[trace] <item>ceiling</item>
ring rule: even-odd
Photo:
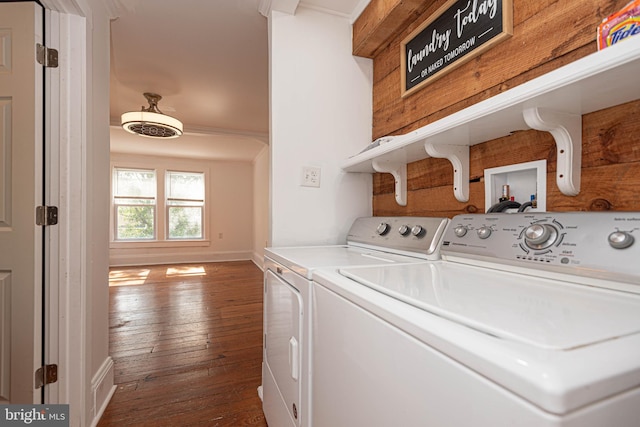
[[[126,0],[119,0],[119,16],[111,22],[111,72],[110,87],[111,151],[120,153],[231,160],[253,160],[268,142],[269,111],[268,96],[268,45],[267,20],[258,10],[266,4],[276,9],[279,3],[296,4],[298,0]],[[153,92],[163,96],[158,106],[162,112],[180,119],[184,124],[185,134],[178,139],[158,140],[130,134],[119,127],[121,113],[138,110],[148,106],[143,92]],[[370,0],[304,0],[299,5],[354,18]]]

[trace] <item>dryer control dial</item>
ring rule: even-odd
[[[410,233],[411,229],[408,225],[404,224],[406,225],[401,225],[398,230],[399,234],[403,236],[407,236]]]
[[[458,237],[463,237],[467,234],[468,228],[462,225],[461,225],[454,227],[454,234]]]
[[[421,237],[426,234],[426,229],[420,225],[414,225],[416,226],[412,227],[411,232],[414,236],[419,237]]]
[[[609,234],[608,239],[610,246],[616,249],[624,249],[630,247],[634,242],[634,237],[630,233],[622,231],[617,231]]]
[[[377,234],[382,236],[383,235],[387,234],[389,232],[390,228],[389,224],[384,222],[381,222],[378,226],[376,230]]]
[[[525,242],[527,246],[533,249],[545,249],[552,245],[556,241],[558,234],[556,228],[548,224],[534,224],[529,226],[525,229],[524,236]]]

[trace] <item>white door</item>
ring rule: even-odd
[[[41,320],[42,247],[42,228],[35,224],[35,208],[42,202],[43,174],[42,160],[43,96],[43,70],[36,60],[36,43],[42,43],[42,8],[33,2],[18,3],[0,3],[0,371],[0,401],[15,403],[40,403],[40,391],[34,386],[34,372],[40,365],[42,357]]]

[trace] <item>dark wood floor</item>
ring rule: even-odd
[[[98,426],[266,426],[257,389],[261,382],[262,340],[262,272],[250,261],[127,268],[112,268],[110,274],[110,353],[114,360],[117,389]]]

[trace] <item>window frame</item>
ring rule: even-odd
[[[207,189],[206,182],[206,176],[204,172],[187,171],[175,169],[167,169],[165,172],[165,198],[164,202],[165,212],[165,219],[164,223],[165,229],[165,239],[168,241],[196,241],[204,239],[205,233],[205,221],[206,193]],[[169,212],[171,207],[195,207],[200,208],[200,215],[201,237],[197,238],[173,238],[170,234],[170,216]],[[171,173],[181,174],[179,173],[197,175],[198,174],[202,175],[203,183],[203,192],[202,199],[186,199],[169,197],[170,177]],[[196,202],[201,204],[196,204],[172,205],[169,201]]]
[[[210,200],[208,196],[211,190],[210,175],[209,168],[203,165],[193,164],[187,161],[183,163],[173,161],[171,166],[167,160],[150,158],[130,161],[111,161],[111,186],[110,197],[111,201],[110,220],[110,249],[142,248],[199,247],[211,246],[209,234],[209,225],[211,218]],[[155,234],[155,240],[116,240],[116,222],[114,204],[114,171],[117,169],[146,170],[155,170],[156,176]],[[166,171],[192,173],[202,173],[204,178],[204,202],[202,208],[202,239],[168,239],[168,215],[166,201]]]
[[[112,205],[111,213],[113,216],[114,227],[113,228],[113,240],[119,242],[148,242],[157,240],[157,223],[158,225],[157,204],[158,199],[157,197],[158,175],[156,169],[142,168],[120,167],[112,167],[112,192],[111,190]],[[151,238],[118,238],[118,229],[119,207],[147,207],[151,206],[153,210],[153,234]],[[153,173],[153,178],[155,183],[154,196],[135,196],[129,195],[126,196],[114,194],[117,187],[117,171],[148,172]],[[117,199],[126,200],[130,200],[134,199],[143,200],[148,200],[152,203],[116,203]]]

